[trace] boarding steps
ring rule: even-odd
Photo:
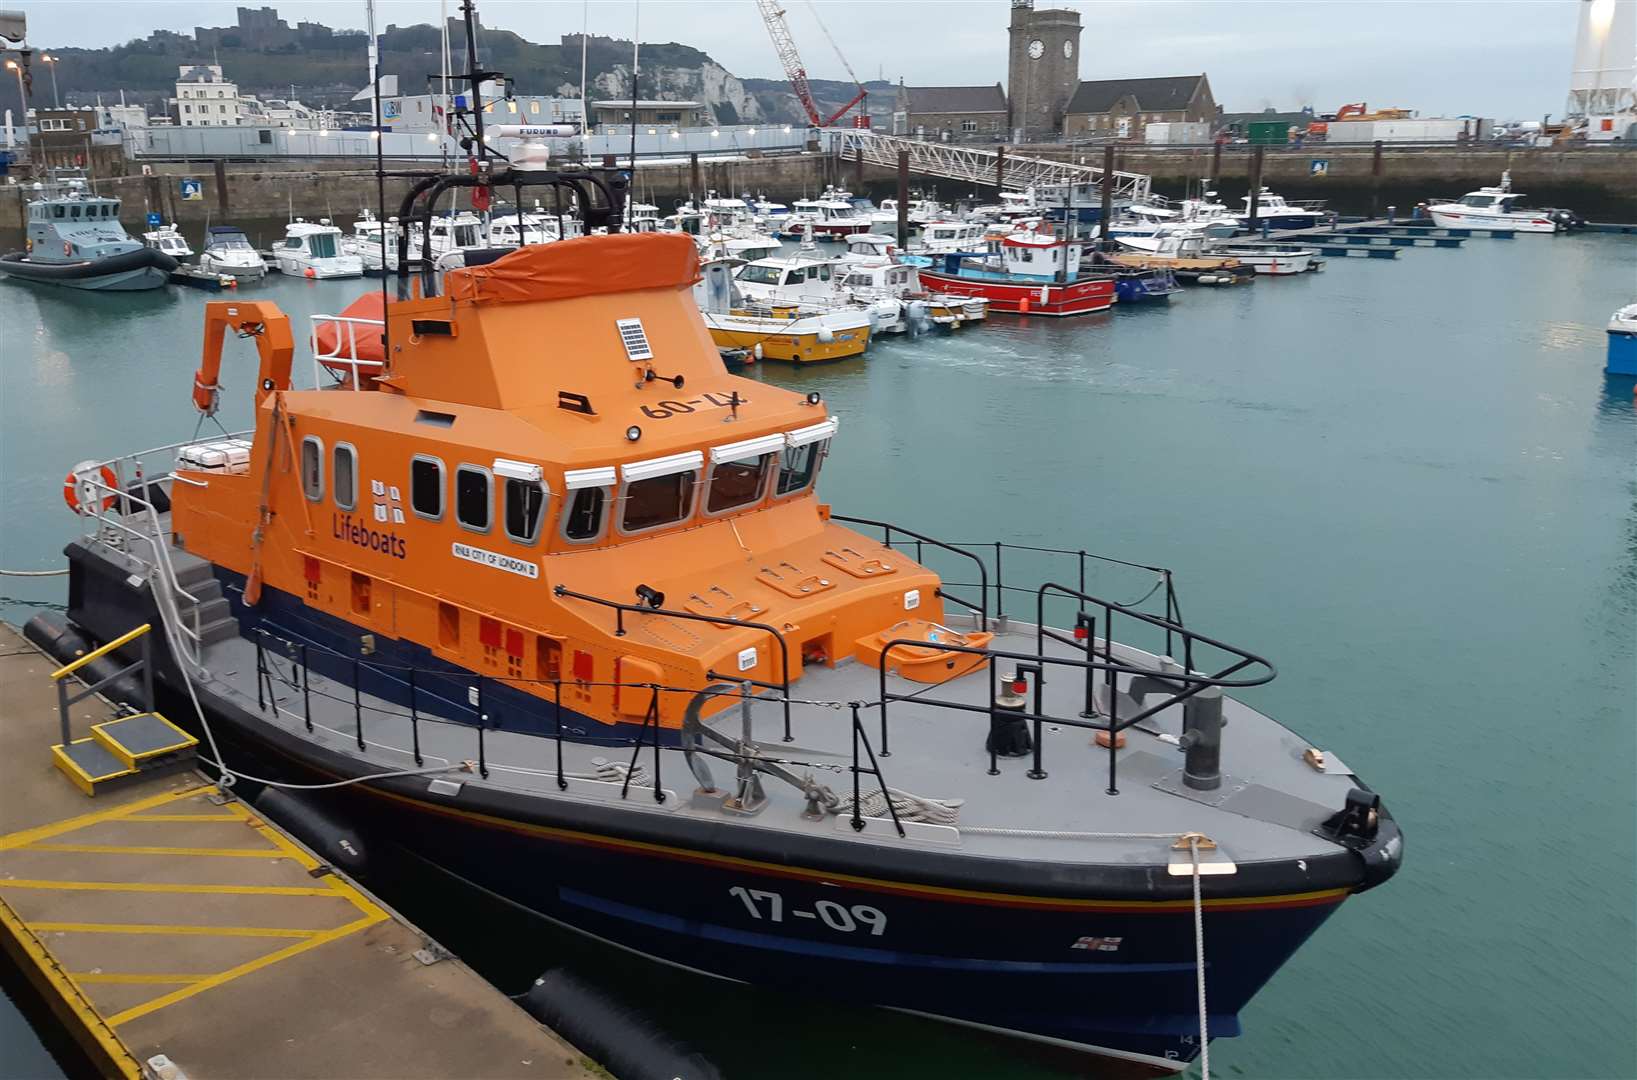
[[[92,725],[90,737],[52,746],[52,763],[89,797],[131,778],[188,767],[194,759],[197,739],[177,727],[157,711],[124,716]]]
[[[178,591],[175,598],[183,626],[197,629],[201,645],[210,645],[230,638],[239,634],[239,626],[208,561],[173,547],[170,556]]]

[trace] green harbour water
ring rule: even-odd
[[[1189,289],[1169,306],[1067,320],[994,316],[984,328],[876,344],[865,359],[803,370],[767,365],[752,377],[822,394],[842,423],[820,486],[839,513],[891,520],[938,537],[1080,548],[1173,568],[1189,625],[1272,658],[1280,676],[1248,699],[1349,765],[1380,793],[1406,832],[1405,867],[1388,885],[1347,902],[1242,1014],[1244,1035],[1213,1044],[1213,1072],[1242,1078],[1629,1077],[1637,1075],[1637,430],[1632,379],[1604,376],[1605,322],[1637,294],[1637,237],[1579,235],[1469,241],[1462,250],[1411,249],[1395,260],[1331,259],[1326,272],[1227,290]],[[188,399],[207,294],[183,290],[101,297],[2,281],[0,298],[0,568],[53,568],[78,523],[62,504],[62,477],[74,463],[186,439],[197,421]],[[475,928],[449,886],[400,871],[381,894],[510,993],[565,956],[714,1059],[729,1077],[1058,1077],[1066,1066],[943,1024],[846,1005],[847,987],[819,986],[799,999],[657,970],[501,911]],[[275,300],[294,317],[339,309],[370,284],[274,278],[241,294]],[[0,998],[0,1077],[60,1076],[16,1010]],[[63,600],[63,579],[0,578],[0,616],[21,624],[35,603]],[[237,345],[225,369],[227,427],[244,427],[253,377],[249,348]],[[1090,584],[1118,600],[1142,593],[1145,581],[1113,574]],[[42,761],[53,718],[7,716],[40,725]],[[1099,800],[1088,780],[1088,827],[1095,827]]]

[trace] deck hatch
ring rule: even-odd
[[[639,318],[619,319],[616,323],[621,339],[629,360],[634,362],[653,359],[653,354],[644,328]]]

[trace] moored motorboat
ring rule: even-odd
[[[1509,170],[1503,172],[1499,186],[1486,186],[1464,195],[1458,200],[1433,203],[1426,210],[1435,225],[1442,227],[1469,227],[1504,228],[1527,233],[1555,233],[1562,227],[1552,211],[1529,207],[1523,194],[1512,191]]]
[[[1607,325],[1607,355],[1606,370],[1608,374],[1623,375],[1637,375],[1637,302],[1616,311]]]
[[[1089,258],[1082,259],[1085,244],[1047,232],[1021,231],[1009,234],[993,245],[999,252],[986,255],[952,254],[920,257],[920,277],[927,286],[940,292],[983,298],[992,312],[1068,316],[1107,311],[1117,300],[1114,276],[1095,268]]]
[[[254,279],[264,277],[267,272],[267,266],[260,253],[255,250],[242,230],[235,226],[209,226],[206,232],[206,243],[199,259],[200,269],[210,274],[223,275],[239,279]]]
[[[1267,229],[1277,231],[1307,230],[1321,227],[1330,223],[1331,216],[1314,204],[1295,204],[1287,202],[1283,197],[1263,187],[1257,196],[1255,221],[1251,219],[1251,195],[1243,197],[1245,211],[1236,216],[1241,228],[1249,230]]]
[[[1109,261],[1129,268],[1152,269],[1168,269],[1179,279],[1202,285],[1225,285],[1251,283],[1255,277],[1255,269],[1232,256],[1216,253],[1207,249],[1203,238],[1195,232],[1163,232],[1153,237],[1127,237],[1116,240],[1121,250],[1108,254]]]
[[[0,274],[16,279],[92,291],[139,291],[163,286],[179,264],[174,258],[131,239],[119,223],[120,200],[91,193],[83,176],[54,176],[49,184],[37,181],[32,188],[37,197],[28,202],[24,250],[0,256]]]
[[[195,254],[175,224],[171,223],[143,233],[143,241],[145,246],[170,256],[179,262],[191,257]]]
[[[1317,249],[1304,247],[1298,244],[1257,243],[1240,243],[1212,241],[1203,248],[1206,253],[1236,259],[1239,263],[1250,267],[1258,274],[1291,275],[1323,269],[1323,262]]]
[[[722,348],[744,348],[756,358],[804,364],[850,359],[866,352],[879,316],[865,307],[836,303],[822,295],[809,298],[788,295],[756,302],[741,293],[733,271],[741,265],[737,260],[719,259],[704,263],[693,294],[713,343]]]
[[[316,279],[347,278],[363,276],[364,267],[361,255],[348,253],[342,246],[342,232],[326,218],[314,223],[298,218],[286,226],[286,236],[272,249],[277,267],[282,274]],[[367,249],[370,245],[366,243],[361,246]]]

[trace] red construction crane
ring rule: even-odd
[[[815,126],[831,126],[855,106],[867,101],[867,93],[831,37],[831,43],[858,87],[858,94],[826,119],[820,112],[810,88],[807,74],[785,19],[785,12],[772,0],[755,0],[786,75],[811,124]],[[867,127],[867,112],[861,108],[861,115]],[[821,28],[830,36],[820,20]]]

